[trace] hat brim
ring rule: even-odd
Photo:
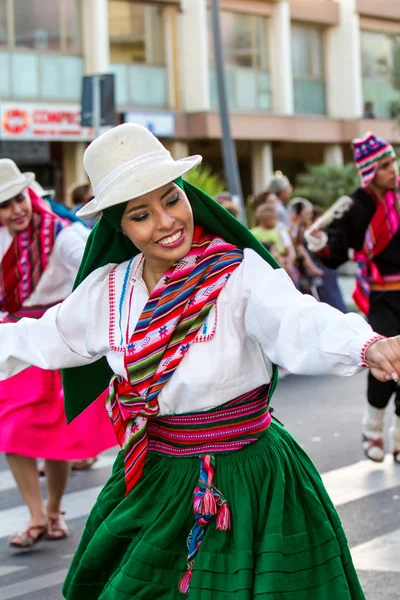
[[[202,160],[202,156],[198,155],[195,155],[174,161],[169,158],[158,162],[140,170],[136,169],[124,174],[112,183],[100,199],[94,198],[77,212],[77,216],[83,219],[92,219],[100,215],[105,209],[131,200],[151,192],[168,184],[198,166]]]
[[[32,172],[23,172],[24,181],[14,185],[8,188],[2,192],[0,192],[0,205],[5,202],[13,198],[19,194],[30,185],[35,178],[35,174]]]

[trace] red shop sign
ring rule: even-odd
[[[19,109],[10,109],[5,112],[3,118],[3,127],[6,132],[12,134],[19,134],[24,132],[28,128],[30,120],[29,115],[25,110]]]

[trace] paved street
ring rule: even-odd
[[[327,378],[288,377],[281,382],[273,404],[277,415],[311,456],[322,473],[326,485],[340,514],[353,552],[353,556],[368,600],[400,600],[400,467],[396,467],[388,455],[383,465],[375,465],[363,459],[359,443],[360,436],[359,427],[364,399],[365,373],[349,379]],[[6,539],[24,524],[26,513],[3,458],[0,459],[0,600],[57,600],[61,598],[60,589],[86,517],[100,488],[107,478],[110,471],[114,453],[110,452],[103,456],[92,471],[72,475],[65,500],[66,515],[71,529],[71,537],[65,542],[42,542],[31,553],[19,554],[9,550]]]

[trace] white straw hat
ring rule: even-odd
[[[44,197],[49,196],[51,200],[53,200],[55,196],[55,190],[51,189],[45,190],[35,179],[30,185],[30,187],[34,190],[37,195],[43,198]]]
[[[10,159],[5,158],[0,160],[0,204],[16,196],[31,184],[35,178],[35,174],[31,172],[22,173],[14,162]]]
[[[107,208],[130,200],[155,190],[173,181],[197,166],[203,160],[200,155],[191,156],[178,160],[174,160],[171,155],[154,135],[147,129],[140,125],[128,123],[118,126],[101,135],[89,145],[84,155],[84,166],[90,180],[94,194],[94,198],[78,211],[77,216],[87,219],[92,219]]]

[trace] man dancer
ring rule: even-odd
[[[400,197],[398,167],[395,152],[390,144],[369,131],[363,138],[353,140],[354,161],[360,173],[361,185],[351,196],[353,203],[345,214],[330,225],[326,233],[320,232],[306,235],[309,249],[317,252],[323,263],[330,268],[336,268],[349,259],[349,249],[354,250],[354,258],[358,263],[357,281],[353,297],[360,310],[368,316],[368,320],[373,329],[384,336],[398,335],[400,331]],[[400,464],[400,389],[395,381],[379,382],[370,372],[368,378],[367,403],[362,424],[362,441],[364,453],[370,460],[381,462],[385,457],[383,437],[385,408],[395,393],[395,413],[390,432],[394,461]]]

